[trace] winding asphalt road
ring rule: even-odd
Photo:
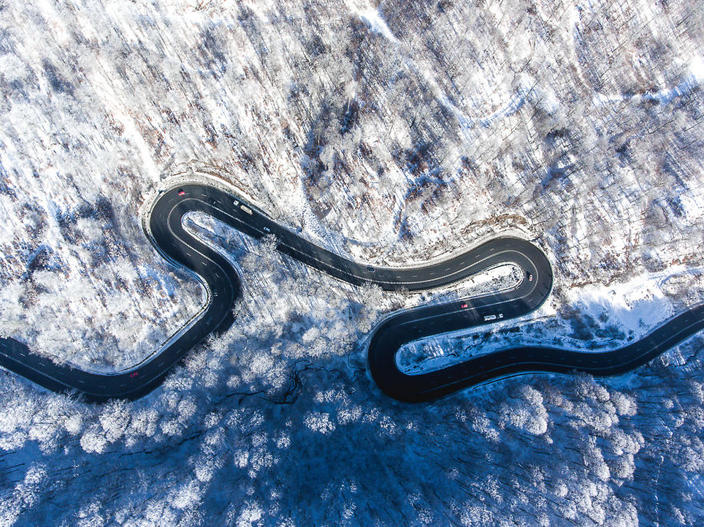
[[[232,307],[241,293],[240,277],[226,258],[187,232],[182,225],[183,215],[193,211],[204,212],[257,239],[270,234],[277,236],[277,250],[346,282],[357,285],[373,283],[385,290],[419,291],[443,286],[497,266],[512,263],[521,269],[523,278],[514,288],[497,293],[404,311],[388,317],[374,330],[369,347],[369,365],[372,376],[382,391],[394,398],[405,401],[426,401],[490,379],[531,371],[569,372],[579,370],[598,375],[613,375],[632,369],[704,328],[704,305],[697,306],[668,321],[639,341],[617,350],[601,353],[586,353],[543,347],[521,347],[492,353],[440,370],[418,375],[406,375],[398,367],[395,356],[402,344],[427,336],[518,317],[537,309],[550,294],[553,278],[549,262],[541,250],[527,241],[511,237],[500,237],[439,263],[413,268],[386,268],[359,264],[317,246],[277,223],[251,204],[220,188],[202,183],[180,184],[161,193],[153,204],[149,219],[149,234],[154,245],[164,257],[195,272],[206,286],[208,293],[207,305],[160,348],[142,362],[128,369],[112,373],[98,373],[58,364],[31,352],[25,344],[10,338],[0,338],[0,365],[50,390],[81,393],[87,400],[102,401],[114,398],[136,399],[148,393],[161,384],[171,369],[196,345],[211,333],[225,331],[233,322]]]

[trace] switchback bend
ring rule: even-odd
[[[522,279],[515,287],[497,293],[404,311],[387,318],[373,332],[369,348],[369,363],[372,376],[385,393],[400,400],[413,401],[429,400],[494,377],[526,370],[556,370],[590,369],[591,362],[582,367],[571,355],[559,356],[561,350],[550,351],[547,358],[528,348],[487,355],[501,358],[498,366],[481,357],[438,371],[420,375],[406,375],[399,370],[394,357],[402,344],[426,336],[521,316],[538,308],[548,296],[552,285],[552,269],[543,252],[533,244],[519,238],[499,237],[446,260],[426,266],[394,269],[356,263],[311,243],[273,220],[242,198],[211,184],[195,182],[180,184],[160,193],[150,211],[148,222],[150,239],[164,257],[195,272],[207,288],[208,301],[204,308],[157,350],[137,365],[117,372],[105,373],[84,370],[69,364],[57,364],[30,351],[26,345],[12,338],[0,338],[0,365],[52,390],[78,392],[94,402],[115,398],[137,399],[161,384],[168,373],[190,349],[214,332],[222,332],[233,323],[232,307],[241,294],[241,279],[227,259],[184,229],[183,218],[188,212],[198,211],[208,214],[250,236],[260,238],[270,234],[276,237],[279,251],[339,279],[355,285],[370,283],[387,290],[421,291],[446,285],[500,265],[513,264],[521,269]],[[580,361],[592,355],[579,353]],[[691,324],[686,332],[693,333]]]

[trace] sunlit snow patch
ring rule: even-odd
[[[370,8],[359,10],[358,13],[359,17],[368,25],[372,31],[381,35],[392,42],[398,42],[398,41],[380,14],[378,10]]]
[[[689,75],[685,76],[676,86],[659,90],[651,93],[646,93],[634,95],[616,95],[609,96],[602,94],[597,94],[594,98],[594,102],[598,104],[621,102],[628,100],[635,101],[653,101],[663,105],[671,103],[674,99],[688,95],[704,82],[704,59],[701,57],[697,57],[690,63],[689,70]]]
[[[407,374],[419,374],[437,370],[514,345],[547,345],[581,350],[585,352],[612,349],[642,337],[661,323],[675,314],[671,301],[661,292],[668,280],[681,275],[702,271],[681,266],[664,272],[638,276],[622,284],[609,286],[593,285],[566,291],[567,303],[582,315],[596,321],[601,321],[603,326],[618,327],[623,337],[619,340],[614,336],[599,339],[596,335],[586,348],[586,343],[570,337],[569,323],[559,334],[550,329],[550,335],[540,332],[534,336],[521,331],[519,341],[514,333],[506,333],[487,340],[481,337],[480,341],[475,340],[475,336],[488,331],[521,325],[511,320],[490,327],[486,326],[457,332],[439,337],[432,337],[412,342],[402,347],[397,354],[396,360],[400,370]]]

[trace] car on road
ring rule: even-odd
[[[178,195],[181,196],[185,195],[186,193],[183,189],[179,189],[178,191]]]
[[[527,273],[527,278],[529,282],[532,282],[533,280],[533,275],[531,273]]]
[[[367,271],[370,272],[375,272],[375,270],[373,266],[369,265],[367,267]]]
[[[130,373],[130,378],[134,378],[138,377],[139,374],[138,371],[137,371]]]

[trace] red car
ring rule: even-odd
[[[138,376],[138,372],[137,371],[130,373],[130,378],[134,378]]]

